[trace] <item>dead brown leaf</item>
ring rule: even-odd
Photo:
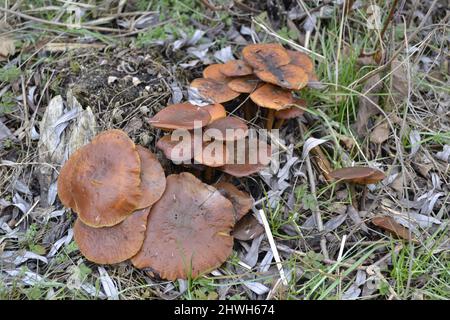
[[[390,131],[387,121],[384,121],[376,126],[373,130],[370,135],[370,141],[377,144],[381,144],[386,141],[389,137]]]
[[[408,79],[406,67],[406,64],[402,64],[402,62],[396,59],[391,63],[391,95],[394,105],[400,104],[405,101],[408,94]]]
[[[234,238],[239,240],[246,241],[251,240],[262,234],[264,232],[264,228],[257,220],[253,215],[249,214],[250,215],[246,215],[237,222],[232,233]]]
[[[407,228],[404,227],[395,221],[392,217],[388,216],[377,216],[379,217],[374,217],[371,221],[374,225],[382,229],[387,231],[395,236],[409,241],[414,241],[412,242],[418,241],[411,235],[410,237],[410,233]]]
[[[15,45],[13,40],[7,37],[0,37],[0,61],[5,61],[8,57],[9,56],[15,53]]]
[[[375,74],[375,75],[368,79],[362,91],[362,94],[359,99],[359,105],[356,122],[356,130],[357,134],[361,137],[368,133],[368,129],[367,127],[370,117],[379,114],[379,109],[375,106],[378,105],[379,99],[378,93],[379,93],[383,85],[379,74]]]

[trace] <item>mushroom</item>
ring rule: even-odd
[[[260,79],[253,75],[249,75],[249,76],[240,77],[232,80],[228,83],[228,87],[237,92],[242,93],[252,93],[258,86],[261,82]]]
[[[98,135],[88,144],[81,148],[72,175],[66,174],[66,170],[62,170],[59,178],[71,182],[60,182],[60,186],[69,186],[73,199],[73,210],[78,213],[79,220],[92,227],[101,227],[112,226],[122,221],[138,208],[141,202],[142,192],[140,187],[141,181],[141,160],[133,142],[122,130],[108,130]],[[61,190],[64,199],[64,194],[68,190]]]
[[[266,70],[279,67],[290,63],[291,59],[289,56],[287,51],[281,45],[277,44],[250,44],[243,48],[242,55],[246,63],[252,67],[257,70]]]
[[[145,240],[141,249],[131,260],[134,266],[141,269],[149,268],[162,278],[169,280],[194,278],[221,265],[232,252],[233,239],[230,234],[234,224],[234,211],[231,202],[220,194],[214,187],[205,184],[190,173],[168,175],[166,189],[162,197],[152,208],[149,214]]]
[[[147,218],[151,208],[149,207],[134,212],[122,222],[111,227],[93,228],[85,224],[78,218],[75,223],[73,228],[75,241],[77,244],[81,253],[90,261],[100,264],[113,264],[122,262],[136,255],[142,246],[145,236],[145,231],[147,227]]]
[[[249,98],[256,104],[261,107],[269,109],[268,110],[266,128],[270,130],[273,125],[275,112],[286,108],[294,102],[294,99],[291,92],[282,88],[275,86],[271,84],[265,84],[251,93]]]
[[[220,66],[220,69],[221,73],[228,77],[234,77],[247,76],[252,74],[253,72],[252,68],[245,61],[241,60],[231,60]]]
[[[229,162],[218,169],[234,177],[243,177],[251,175],[262,170],[270,163],[271,151],[271,147],[261,140],[259,140],[252,138],[254,139],[247,139],[239,140],[234,143],[234,152],[229,152],[230,156]]]
[[[248,213],[252,207],[254,202],[252,197],[247,193],[240,190],[234,185],[228,182],[220,181],[213,185],[221,194],[231,201],[235,212],[236,221],[238,221],[244,217]]]
[[[232,80],[223,73],[221,71],[223,64],[212,64],[208,66],[203,70],[203,77],[206,78],[215,80],[221,82],[227,82]]]
[[[165,189],[166,183],[165,174],[163,169],[161,165],[155,155],[149,150],[141,146],[136,146],[137,151],[139,155],[141,162],[141,175],[140,173],[141,183],[140,188],[142,195],[139,203],[137,209],[145,208],[150,206],[160,199]]]
[[[205,127],[205,135],[210,138],[221,141],[232,141],[239,140],[245,138],[248,134],[248,127],[246,123],[240,119],[236,117],[229,116],[215,121]]]
[[[275,123],[274,127],[275,129],[279,129],[283,124],[286,120],[297,118],[303,115],[304,111],[306,110],[302,109],[306,107],[306,101],[302,99],[294,99],[293,103],[292,103],[294,106],[281,110],[275,112],[274,116],[277,120]]]
[[[227,117],[226,116],[226,111],[223,105],[216,103],[218,104],[215,104],[204,106],[202,108],[208,111],[210,115],[210,122],[208,123],[211,123],[219,119]]]
[[[195,125],[200,125],[200,127],[206,126],[211,120],[210,113],[206,109],[187,103],[180,103],[167,106],[150,119],[148,120],[151,126],[165,130],[183,129],[190,130],[195,128]]]
[[[280,66],[280,67],[262,70],[255,71],[256,76],[262,80],[266,82],[280,86],[288,89],[295,90],[299,90],[304,87],[308,84],[308,74],[301,67],[291,64]]]
[[[192,159],[194,154],[194,142],[193,133],[189,131],[190,139],[184,140],[186,139],[178,140],[173,140],[173,136],[171,134],[161,137],[156,144],[156,147],[164,153],[165,157],[176,163],[186,162]]]
[[[367,167],[348,167],[335,170],[329,173],[330,177],[338,181],[350,183],[350,191],[355,194],[354,188],[354,184],[358,184],[363,186],[363,194],[361,198],[361,209],[365,210],[365,198],[367,191],[367,184],[373,184],[378,183],[386,177],[382,171],[378,169]],[[352,196],[352,203],[355,208],[357,208],[357,203],[356,199]]]
[[[218,81],[213,79],[203,78],[197,78],[192,81],[190,85],[193,88],[197,90],[200,96],[209,101],[216,103],[223,103],[234,99],[238,97],[241,93],[236,92],[229,88],[226,82],[222,81]]]
[[[307,74],[309,74],[313,73],[314,69],[314,65],[312,61],[308,55],[304,53],[296,51],[291,50],[287,50],[287,52],[291,60],[290,63],[291,64],[301,67]]]

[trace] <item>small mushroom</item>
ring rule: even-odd
[[[303,115],[304,111],[305,111],[304,108],[306,108],[306,101],[301,99],[295,99],[293,103],[292,103],[294,106],[282,110],[276,111],[274,116],[277,120],[275,123],[274,128],[277,129],[281,127],[286,120],[294,119],[299,117]]]
[[[231,80],[231,79],[221,72],[223,65],[224,64],[211,64],[203,70],[203,77],[206,78],[215,80],[221,82],[227,82]]]
[[[226,82],[211,79],[203,78],[197,78],[191,82],[190,86],[198,91],[199,95],[206,99],[215,103],[223,103],[234,99],[238,97],[241,93],[236,92],[229,88]]]
[[[281,45],[277,44],[250,44],[243,48],[242,55],[246,63],[252,67],[257,70],[265,70],[278,67],[289,64],[291,60],[289,56],[287,51]]]
[[[138,209],[149,207],[159,200],[163,193],[166,185],[166,180],[164,171],[161,165],[155,155],[149,150],[141,146],[136,146],[141,162],[141,182],[140,189],[142,194],[141,199],[137,208]]]
[[[100,264],[112,264],[119,263],[131,258],[136,255],[142,246],[145,236],[145,231],[147,227],[147,218],[150,211],[150,207],[134,212],[122,222],[111,227],[93,228],[85,224],[78,218],[73,227],[75,241],[77,244],[81,253],[90,261]]]
[[[208,111],[210,115],[210,122],[208,123],[211,123],[219,119],[227,117],[226,116],[226,111],[223,105],[217,103],[217,104],[208,105],[203,107],[202,108]]]
[[[162,278],[168,280],[185,279],[198,276],[219,266],[228,258],[232,251],[233,239],[230,234],[234,224],[234,211],[231,202],[220,194],[214,187],[205,184],[190,173],[182,173],[177,175],[168,175],[167,180],[167,187],[161,199],[153,206],[149,215],[145,238],[142,248],[131,260],[134,266],[138,268],[150,268]]]
[[[251,75],[253,72],[252,68],[245,61],[241,60],[231,60],[220,66],[220,69],[221,73],[228,77],[237,77]]]
[[[262,70],[255,71],[256,76],[262,80],[269,83],[277,85],[281,87],[293,90],[299,90],[304,87],[308,84],[308,74],[301,67],[291,64],[280,66],[280,67]]]
[[[229,116],[215,121],[205,127],[205,135],[210,138],[221,141],[232,141],[239,140],[245,138],[248,134],[248,127],[246,123],[240,119],[236,117]]]
[[[79,219],[91,227],[101,227],[112,226],[126,219],[140,205],[142,194],[140,187],[141,161],[133,141],[122,130],[108,130],[98,135],[88,144],[81,148],[81,152],[76,165],[71,176],[65,176],[63,169],[59,179],[71,179],[70,184],[62,183],[63,186],[70,186],[74,204],[73,210],[78,213]]]
[[[156,114],[153,118],[149,119],[149,123],[154,127],[159,128],[166,130],[183,129],[189,130],[194,129],[196,124],[200,125],[200,127],[206,126],[210,122],[211,118],[210,113],[206,110],[201,107],[196,106],[189,103],[181,103],[167,106]]]
[[[286,108],[294,102],[294,99],[291,92],[282,88],[275,86],[271,84],[265,84],[251,93],[249,98],[256,104],[261,107],[269,109],[268,110],[266,129],[271,129],[273,125],[275,112]]]
[[[247,193],[240,190],[234,185],[228,182],[222,181],[214,184],[213,186],[224,196],[232,202],[235,213],[235,217],[237,222],[248,213],[252,207],[254,202],[253,198]]]
[[[270,163],[271,153],[271,147],[261,140],[253,139],[250,143],[248,139],[239,140],[234,143],[234,152],[230,153],[230,159],[228,163],[218,169],[232,176],[241,177],[249,176],[262,170]]]
[[[172,140],[172,135],[166,135],[160,138],[156,144],[156,147],[164,153],[165,157],[175,162],[186,162],[192,159],[194,154],[194,138],[192,132],[190,132],[190,137],[189,141],[182,140],[180,141],[176,140]]]
[[[261,82],[260,79],[253,75],[248,75],[250,76],[241,77],[234,79],[229,82],[228,81],[228,86],[233,90],[240,93],[252,93],[258,86]]]

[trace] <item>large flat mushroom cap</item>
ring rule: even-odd
[[[251,44],[243,48],[242,53],[244,59],[246,63],[247,63],[255,69],[260,70],[268,69],[273,67],[277,67],[288,64],[291,60],[286,50],[281,45],[277,44]]]
[[[384,173],[380,170],[374,168],[366,167],[346,167],[348,168],[343,168],[335,170],[330,173],[330,176],[334,179],[338,180],[352,183],[365,185],[370,184],[374,184],[381,181],[386,177]]]
[[[248,65],[245,61],[241,60],[231,60],[220,66],[221,73],[229,77],[245,76],[250,75],[253,73],[252,67]]]
[[[152,118],[149,121],[150,124],[155,127],[168,130],[180,129],[184,129],[189,130],[194,129],[195,125],[202,127],[206,125],[210,122],[210,115],[208,111],[197,106],[193,105],[189,103],[182,103],[170,105],[166,107],[160,111]]]
[[[236,92],[229,88],[226,82],[222,82],[211,79],[203,78],[197,78],[191,82],[190,86],[198,91],[199,95],[205,99],[212,101],[215,103],[223,103],[234,99],[238,97],[241,93]]]
[[[140,249],[144,241],[148,215],[151,208],[147,208],[136,211],[122,222],[112,227],[96,228],[89,227],[78,218],[74,225],[74,238],[78,246],[81,253],[90,261],[100,264],[113,264],[122,262],[134,256]]]
[[[254,91],[258,86],[261,82],[260,79],[253,75],[248,76],[240,77],[239,77],[228,82],[228,86],[233,90],[240,93],[250,93]]]
[[[205,127],[205,135],[216,140],[223,141],[230,141],[239,140],[245,138],[248,134],[248,127],[246,123],[240,119],[236,117],[229,116],[215,121]]]
[[[73,174],[75,169],[78,164],[82,150],[82,147],[74,152],[64,164],[60,171],[57,182],[57,188],[58,196],[63,205],[68,208],[73,208],[75,205],[72,192],[72,184]]]
[[[291,59],[290,64],[292,64],[301,67],[307,74],[312,73],[314,69],[314,65],[310,57],[306,54],[298,51],[288,50],[287,51],[288,54]]]
[[[220,181],[213,185],[214,187],[218,189],[221,194],[231,201],[235,210],[236,221],[238,221],[249,212],[252,207],[254,202],[252,197],[247,193],[240,190],[234,185],[228,182]]]
[[[136,146],[141,162],[141,183],[140,187],[142,195],[140,202],[137,208],[144,208],[148,207],[152,205],[159,200],[163,193],[166,185],[166,180],[164,171],[161,165],[155,155],[149,150],[141,146]]]
[[[229,152],[230,161],[219,169],[224,172],[236,177],[242,177],[249,176],[262,170],[267,167],[270,162],[272,151],[271,146],[263,142],[265,141],[254,139],[237,140],[234,145],[234,153]]]
[[[202,273],[213,269],[221,265],[232,252],[233,240],[230,233],[234,225],[234,212],[231,202],[220,194],[216,189],[203,183],[190,173],[183,173],[176,175],[168,175],[167,180],[167,187],[162,198],[152,207],[149,217],[144,243],[139,253],[130,260],[136,268],[150,268],[162,278],[170,280],[185,279],[189,276],[195,277]]]
[[[223,64],[212,64],[208,66],[203,70],[203,77],[206,78],[215,80],[221,82],[226,82],[230,81],[230,78],[228,77],[223,73],[221,71]]]
[[[72,191],[75,204],[73,210],[78,213],[80,220],[92,227],[101,227],[112,226],[122,221],[136,209],[141,199],[140,182],[141,161],[133,141],[122,130],[108,130],[96,136],[89,145],[84,146],[72,178]]]
[[[294,102],[294,99],[291,92],[282,88],[269,84],[265,84],[250,94],[250,99],[255,103],[261,107],[278,110],[285,109]]]
[[[275,112],[275,118],[285,120],[287,120],[299,117],[303,114],[305,110],[301,108],[297,107],[298,106],[305,108],[306,106],[306,101],[302,99],[294,99],[293,103],[292,103],[294,106],[281,110]]]
[[[172,140],[172,135],[166,135],[160,138],[156,144],[156,147],[162,151],[167,158],[173,161],[185,162],[193,158],[194,153],[194,136],[190,131],[188,141],[183,139],[179,140]]]
[[[292,64],[285,65],[275,68],[257,71],[255,73],[257,77],[266,82],[277,85],[281,87],[293,90],[298,90],[304,87],[308,84],[308,75],[302,68]]]

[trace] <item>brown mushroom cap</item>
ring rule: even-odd
[[[294,99],[291,92],[282,88],[269,84],[265,84],[250,94],[250,99],[258,105],[262,107],[271,109],[280,110],[285,108],[293,103]]]
[[[314,69],[314,65],[311,59],[307,54],[298,51],[288,50],[287,51],[287,52],[291,60],[290,63],[291,64],[301,67],[307,74],[312,73]]]
[[[229,77],[244,76],[251,75],[253,72],[252,68],[245,61],[241,60],[231,60],[220,66],[220,69],[221,73]]]
[[[112,227],[96,228],[89,227],[78,218],[74,225],[74,238],[78,246],[81,253],[90,261],[100,264],[113,264],[122,262],[134,256],[140,249],[144,241],[148,215],[150,211],[150,207],[136,211],[122,222]]]
[[[352,183],[365,185],[370,184],[374,184],[382,180],[386,177],[384,173],[380,170],[374,168],[366,167],[348,167],[346,168],[338,169],[331,172],[330,175],[333,179]]]
[[[257,143],[249,142],[249,139],[236,141],[234,144],[234,153],[229,152],[229,157],[230,161],[219,169],[224,172],[236,177],[245,177],[263,170],[270,163],[271,151],[271,146],[267,144],[262,140]],[[239,149],[243,146],[244,150]]]
[[[169,105],[160,111],[152,118],[149,121],[150,124],[155,127],[168,130],[179,129],[184,129],[189,130],[194,129],[194,126],[197,122],[202,127],[206,125],[210,122],[211,117],[208,111],[197,106],[193,105],[189,103],[182,103],[178,104]]]
[[[217,140],[218,141],[207,142],[203,143],[203,147],[194,155],[194,160],[198,163],[210,167],[220,167],[227,163],[228,159],[229,159],[229,155],[228,151],[226,147],[222,142]]]
[[[236,92],[229,88],[226,82],[221,82],[211,79],[201,78],[197,78],[192,81],[190,85],[193,88],[197,89],[200,96],[215,103],[223,103],[234,99],[238,97],[241,93]]]
[[[77,212],[80,220],[92,227],[101,227],[112,226],[122,221],[132,213],[138,206],[141,200],[140,183],[141,162],[133,141],[122,130],[107,130],[93,138],[91,143],[83,147],[79,160],[72,177],[72,192],[75,205],[73,209]]]
[[[210,123],[222,118],[225,118],[226,116],[226,111],[223,105],[217,103],[215,104],[209,105],[202,107],[208,111],[210,115]]]
[[[228,182],[221,181],[213,185],[220,193],[232,202],[235,212],[236,216],[236,221],[240,220],[241,218],[249,212],[253,205],[253,198],[247,193],[240,190],[234,185]]]
[[[216,189],[203,183],[191,174],[186,172],[176,175],[168,175],[167,180],[167,186],[162,198],[152,207],[149,217],[144,243],[139,253],[130,260],[136,268],[151,268],[163,279],[174,280],[180,278],[185,279],[189,276],[195,277],[204,272],[214,269],[223,263],[232,252],[233,240],[230,233],[234,225],[234,212],[231,202],[220,194]]]
[[[72,184],[73,174],[75,169],[78,164],[79,159],[82,152],[82,147],[74,152],[64,164],[60,171],[57,182],[57,188],[58,196],[64,206],[68,208],[74,208],[75,204],[73,197],[71,182]]]
[[[221,82],[227,82],[231,79],[228,77],[223,73],[221,71],[223,64],[212,64],[208,66],[203,70],[203,77],[206,78],[215,80]]]
[[[138,145],[136,146],[141,162],[141,183],[140,187],[142,195],[140,202],[137,208],[145,208],[150,206],[154,204],[162,195],[164,191],[166,183],[165,173],[161,165],[155,155],[148,149]]]
[[[291,64],[280,66],[280,67],[257,71],[255,73],[257,77],[266,82],[270,83],[289,89],[294,90],[298,90],[304,87],[308,84],[308,75],[301,67]]]
[[[292,107],[286,109],[280,110],[275,112],[275,118],[285,120],[287,120],[299,117],[303,114],[305,110],[296,106],[292,106]],[[300,106],[304,108],[306,107],[306,101],[302,99],[295,99],[293,103],[294,104]]]
[[[228,86],[233,90],[240,93],[250,93],[254,91],[258,86],[261,82],[260,79],[253,75],[242,77],[241,77],[234,79],[229,82],[228,81]]]
[[[263,70],[281,66],[288,64],[291,60],[286,50],[281,45],[277,44],[252,44],[246,46],[242,51],[243,58],[249,65],[255,69],[259,70]]]
[[[205,127],[205,135],[216,140],[223,141],[230,141],[239,140],[245,138],[248,134],[248,127],[246,123],[240,119],[235,117],[230,116],[215,121]]]
[[[194,138],[192,132],[190,134],[191,136],[190,141],[186,141],[182,140],[178,141],[176,140],[172,140],[172,135],[166,135],[160,138],[156,144],[156,147],[162,151],[167,158],[173,161],[185,162],[193,158],[194,153]]]

